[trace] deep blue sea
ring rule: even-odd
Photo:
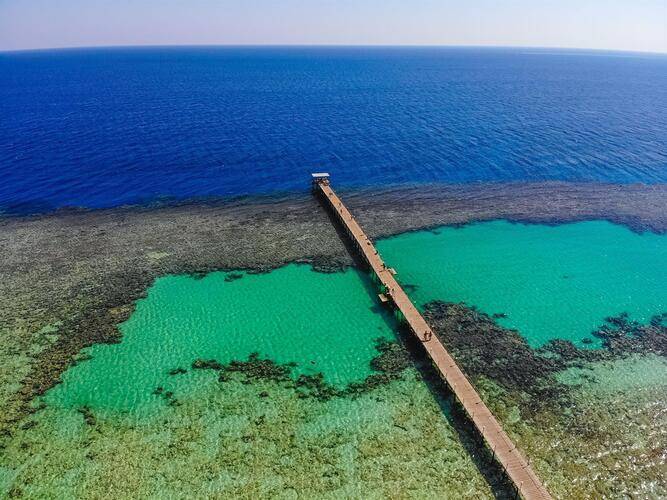
[[[46,211],[65,206],[104,207],[166,199],[289,192],[307,189],[309,171],[331,171],[337,185],[368,187],[407,183],[542,180],[667,183],[667,55],[519,49],[437,48],[121,48],[0,53],[0,212],[19,213]]]

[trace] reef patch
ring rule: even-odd
[[[295,362],[279,363],[267,358],[263,358],[256,352],[250,354],[246,360],[233,360],[225,364],[212,360],[197,359],[192,364],[193,369],[213,370],[219,372],[218,381],[222,383],[229,381],[236,374],[246,383],[252,383],[264,380],[280,384],[281,386],[293,389],[299,398],[314,398],[322,402],[338,397],[357,397],[370,392],[377,388],[400,378],[404,371],[412,366],[410,354],[401,343],[381,337],[375,340],[375,347],[379,354],[370,361],[371,368],[376,372],[369,375],[361,382],[353,382],[342,388],[326,381],[323,373],[293,375],[293,369],[299,365]],[[259,393],[259,397],[266,397],[266,394]]]
[[[471,306],[461,303],[434,301],[425,305],[424,315],[436,334],[450,351],[462,368],[473,380],[488,379],[514,393],[529,395],[524,408],[541,409],[546,405],[555,408],[562,405],[569,389],[557,380],[555,375],[571,367],[581,367],[585,363],[609,362],[625,358],[635,354],[666,356],[667,328],[664,323],[667,313],[656,314],[646,325],[630,320],[627,312],[608,319],[591,334],[602,341],[601,348],[579,348],[569,341],[560,339],[551,341],[538,349],[532,349],[518,331],[500,326],[493,317]]]
[[[58,383],[63,372],[73,363],[81,349],[94,344],[119,341],[117,325],[128,319],[138,301],[157,277],[173,274],[203,275],[214,270],[244,269],[265,272],[292,262],[309,262],[319,272],[336,272],[354,264],[321,206],[308,195],[269,200],[265,199],[206,203],[185,203],[173,206],[66,211],[38,216],[0,218],[0,245],[3,249],[0,290],[0,404],[5,410],[0,418],[0,429],[15,425],[27,413],[30,401]],[[346,202],[373,238],[426,228],[502,218],[517,221],[553,223],[606,218],[639,231],[666,232],[664,209],[667,191],[663,186],[626,186],[588,183],[584,184],[551,182],[466,185],[439,185],[376,191],[344,192]],[[59,324],[56,332],[45,332],[44,327]]]

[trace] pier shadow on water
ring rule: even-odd
[[[394,311],[397,336],[409,353],[413,363],[441,410],[458,434],[461,443],[470,456],[473,462],[490,487],[496,498],[515,498],[517,494],[510,480],[485,445],[482,437],[469,419],[451,391],[428,360],[423,348],[401,319],[399,311]],[[326,192],[315,188],[313,191],[330,219],[341,241],[359,269],[368,270],[369,266],[362,257],[361,252],[355,244],[356,238],[350,236],[330,200],[326,199]],[[378,292],[375,276],[372,272],[365,275],[366,289],[375,297]],[[384,313],[381,307],[376,307],[377,312]]]
[[[328,201],[325,199],[325,195],[319,190],[313,190],[313,194],[316,198],[320,207],[326,214],[330,221],[332,226],[335,230],[340,241],[342,243],[357,269],[364,271],[368,270],[368,265],[361,256],[358,249],[355,245]],[[371,282],[370,275],[368,281]]]
[[[395,327],[398,339],[408,352],[415,368],[448,422],[456,432],[463,447],[480,473],[488,483],[496,499],[515,499],[517,495],[513,485],[484,442],[481,436],[456,399],[453,393],[429,361],[422,345],[407,328],[404,324],[397,322]],[[430,425],[427,421],[423,425]],[[443,481],[448,480],[444,476]]]

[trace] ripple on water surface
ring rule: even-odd
[[[444,227],[436,230],[408,233],[379,242],[378,248],[388,262],[398,270],[401,282],[417,286],[410,294],[420,304],[435,300],[468,303],[488,313],[507,315],[497,320],[504,326],[518,329],[532,346],[539,346],[552,339],[568,339],[578,344],[603,324],[605,318],[628,312],[632,318],[645,323],[654,315],[667,311],[667,236],[652,233],[636,234],[621,226],[602,221],[593,221],[553,226],[509,223],[503,220],[468,225],[460,228]]]
[[[0,54],[0,102],[4,107],[0,141],[0,209],[13,213],[32,213],[67,206],[105,207],[170,198],[180,199],[304,190],[311,165],[322,165],[335,174],[337,184],[364,187],[437,182],[574,180],[616,182],[667,182],[667,57],[660,55],[488,48],[212,47],[89,49]]]
[[[163,403],[161,398],[152,394],[156,387],[185,391],[187,386],[195,386],[201,374],[192,373],[170,377],[168,371],[179,368],[189,369],[196,359],[215,359],[221,363],[246,359],[254,351],[279,363],[295,362],[294,375],[322,372],[327,382],[340,385],[361,381],[371,373],[370,360],[377,355],[374,339],[393,336],[389,318],[376,307],[366,281],[355,269],[329,275],[314,272],[307,266],[291,265],[265,274],[231,273],[216,272],[201,278],[189,276],[169,276],[157,280],[129,320],[120,326],[123,336],[121,344],[92,346],[87,352],[92,358],[68,370],[63,377],[63,383],[50,392],[47,398],[49,402],[70,407],[88,406],[97,410],[131,410],[141,413]]]

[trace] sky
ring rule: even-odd
[[[325,0],[0,0],[0,50],[88,46],[137,45],[299,44],[374,45],[473,45],[584,48],[657,52],[667,53],[667,0]]]

